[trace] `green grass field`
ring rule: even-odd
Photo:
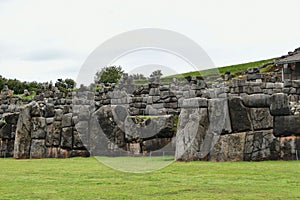
[[[295,199],[300,198],[300,162],[296,161],[240,162],[175,162],[165,168],[149,173],[126,173],[114,170],[103,165],[94,158],[73,158],[71,159],[54,159],[26,160],[0,159],[0,199]],[[117,160],[123,161],[125,158],[114,158]]]

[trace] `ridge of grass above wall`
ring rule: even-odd
[[[220,75],[224,75],[226,71],[230,71],[232,75],[233,74],[241,73],[244,71],[250,68],[261,66],[265,64],[274,60],[276,58],[273,58],[269,59],[257,61],[245,63],[232,65],[222,67],[207,69],[198,71],[194,71],[185,73],[172,75],[164,77],[162,77],[162,81],[165,82],[169,81],[173,78],[177,78],[178,80],[182,80],[185,78],[183,77],[192,76],[200,76],[204,77],[208,76],[209,77],[216,76],[220,77]]]

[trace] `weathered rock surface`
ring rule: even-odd
[[[64,149],[63,149],[59,147],[49,147],[51,148],[47,148],[46,151],[46,157],[49,158],[67,158],[71,157],[71,151]]]
[[[280,153],[281,159],[286,160],[298,160],[300,159],[299,155],[300,147],[300,137],[292,136],[288,137],[283,137],[279,138],[280,146]]]
[[[62,117],[62,127],[71,127],[72,125],[72,117],[73,117],[72,113],[67,113],[69,114],[64,114]]]
[[[33,139],[31,142],[30,154],[30,158],[45,158],[46,156],[46,151],[45,140],[39,139]]]
[[[30,158],[57,157],[62,158],[74,156],[103,155],[115,155],[142,154],[163,155],[168,151],[172,152],[177,142],[176,159],[181,160],[214,160],[218,161],[235,160],[256,160],[297,159],[297,154],[300,154],[299,144],[300,124],[298,103],[300,91],[298,81],[287,81],[283,84],[278,82],[272,77],[264,77],[271,81],[266,83],[259,79],[251,82],[243,80],[234,80],[228,85],[219,79],[208,88],[205,82],[194,77],[190,77],[188,83],[183,85],[175,80],[170,84],[161,85],[152,83],[137,87],[133,95],[126,92],[127,83],[106,85],[102,84],[99,92],[89,92],[88,88],[82,87],[77,91],[62,94],[56,87],[51,91],[43,91],[33,99],[25,100],[21,98],[9,95],[6,90],[0,94],[0,156],[5,157],[13,155],[17,158]],[[176,141],[172,140],[173,133],[175,129],[173,121],[178,121],[175,116],[181,114]],[[136,115],[156,115],[148,117],[141,117]],[[171,149],[163,149],[169,145]],[[113,104],[121,106],[110,106]]]
[[[182,108],[207,108],[208,106],[208,102],[206,98],[203,98],[198,97],[194,98],[186,99],[183,101]]]
[[[58,146],[60,145],[61,135],[61,122],[59,121],[54,121],[52,125],[47,126],[46,141],[46,145],[50,147],[53,146],[59,147]]]
[[[273,128],[273,116],[271,116],[269,109],[270,108],[250,108],[250,113],[251,123],[254,130],[258,130],[271,129]]]
[[[291,115],[289,116],[275,116],[274,119],[274,134],[276,137],[281,136],[287,136],[296,135],[300,136],[300,116],[298,115]]]
[[[54,117],[55,116],[54,105],[55,104],[47,103],[44,110],[44,116],[48,118],[50,117]]]
[[[13,157],[14,153],[14,140],[10,140],[6,139],[4,140],[0,140],[0,158],[2,158]]]
[[[219,139],[219,138],[222,133],[227,134],[232,132],[229,114],[228,103],[227,99],[211,99],[209,100],[208,109],[208,113],[209,123],[207,132],[203,141],[200,148],[200,153],[199,155],[201,159],[206,158],[204,157],[209,156],[215,145]]]
[[[128,114],[127,108],[120,105],[115,106],[103,106],[99,109],[93,113],[90,128],[90,138],[89,149],[97,154],[106,153],[107,150],[107,153],[121,150],[126,148],[125,133],[124,122]]]
[[[247,133],[246,137],[245,146],[245,156],[244,160],[247,161],[256,161],[271,160],[275,160],[279,159],[280,155],[279,152],[280,152],[278,140],[274,137],[271,131],[263,131],[265,132],[261,132]]]
[[[12,124],[4,124],[2,128],[0,130],[0,138],[5,139],[11,139],[12,137],[12,133],[11,135],[12,131]]]
[[[175,160],[199,160],[208,159],[212,150],[219,139],[220,135],[223,133],[232,133],[230,119],[228,110],[228,103],[227,99],[210,99],[208,102],[208,109],[204,108],[188,108],[182,109],[181,113],[179,116],[179,122],[177,130],[176,141],[176,153]]]
[[[290,113],[288,98],[287,94],[282,93],[272,94],[271,100],[270,111],[273,116],[276,116],[289,115]]]
[[[160,115],[162,116],[157,116],[142,118],[128,116],[125,120],[125,134],[126,140],[127,142],[136,141],[140,141],[140,142],[151,139],[156,138],[172,138],[173,136],[173,116],[171,115]]]
[[[233,132],[241,132],[251,130],[251,122],[249,114],[249,108],[245,107],[242,102],[242,99],[239,97],[234,97],[230,99],[229,100],[229,108],[231,123]]]
[[[271,103],[271,99],[270,95],[262,94],[253,94],[251,95],[247,95],[243,96],[242,100],[243,100],[244,105],[248,107],[261,108],[269,108]]]
[[[73,139],[73,128],[71,127],[64,127],[66,128],[62,128],[61,138],[61,142],[60,146],[63,148],[68,149],[72,149],[73,145],[72,147],[73,143],[72,145]]]
[[[241,133],[238,133],[220,136],[220,137],[217,143],[215,144],[213,149],[210,155],[210,160],[213,161],[243,161],[244,159],[244,147],[245,142],[246,134],[245,132]]]
[[[188,161],[191,160],[199,160],[200,154],[199,156],[201,145],[205,137],[208,127],[209,123],[208,118],[208,108],[188,108],[186,109],[182,109],[181,114],[180,112],[179,118],[176,136],[176,148],[175,159],[178,160]]]
[[[32,125],[32,121],[31,123],[32,116],[37,116],[39,112],[38,109],[38,105],[36,102],[32,102],[23,108],[19,116],[17,127],[15,139],[14,150],[14,158],[21,159],[29,158],[30,156],[31,135]]]
[[[31,138],[34,139],[45,139],[46,135],[45,128],[46,130],[46,122],[45,118],[41,117],[33,117],[32,119],[32,123]]]

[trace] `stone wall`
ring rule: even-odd
[[[176,159],[185,161],[189,160],[242,161],[278,160],[281,159],[286,160],[297,159],[300,152],[300,134],[299,129],[300,123],[300,115],[296,115],[291,112],[288,99],[288,95],[283,93],[276,93],[271,95],[265,94],[255,94],[240,96],[232,96],[224,99],[225,103],[222,107],[214,106],[213,101],[221,101],[218,99],[212,99],[196,98],[184,100],[184,104],[192,105],[192,102],[203,102],[194,107],[183,108],[179,117],[179,124],[177,134],[177,146],[181,147],[176,149]],[[222,118],[226,118],[229,122],[221,122],[217,119],[211,119],[219,114]],[[191,115],[202,116],[195,120]],[[209,127],[213,127],[218,130],[214,132]],[[197,113],[199,109],[205,114]],[[188,117],[185,113],[191,113]],[[213,108],[217,110],[213,112]]]
[[[300,105],[299,107],[300,81],[270,82],[263,82],[259,79],[252,81],[237,79],[227,82],[219,79],[214,83],[209,85],[193,76],[188,82],[182,83],[174,79],[170,84],[162,84],[156,79],[140,86],[133,85],[132,81],[127,78],[121,80],[119,84],[101,85],[99,90],[95,92],[81,88],[76,91],[65,94],[56,90],[43,92],[32,99],[26,100],[16,97],[0,96],[1,101],[0,110],[0,157],[28,158],[64,157],[98,155],[139,155],[157,151],[174,152],[176,147],[176,160],[214,160],[218,161],[235,160],[258,160],[297,159],[300,146],[299,139]]]

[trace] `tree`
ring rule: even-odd
[[[153,71],[150,76],[151,78],[158,77],[160,78],[163,74],[162,74],[161,70],[155,70],[157,71]]]
[[[147,78],[142,74],[136,73],[138,74],[133,74],[131,75],[134,80],[144,80]]]
[[[65,83],[66,83],[68,89],[72,89],[76,87],[76,82],[72,79],[65,79]]]
[[[123,71],[121,67],[122,66],[108,66],[110,67],[105,67],[100,71],[97,72],[95,76],[95,82],[98,83],[117,83],[118,81],[122,76],[124,72]]]
[[[57,79],[56,84],[55,82],[55,87],[56,87],[62,92],[67,93],[68,89],[72,89],[74,88],[76,84],[74,80],[70,79],[64,79],[66,80],[61,79]]]

